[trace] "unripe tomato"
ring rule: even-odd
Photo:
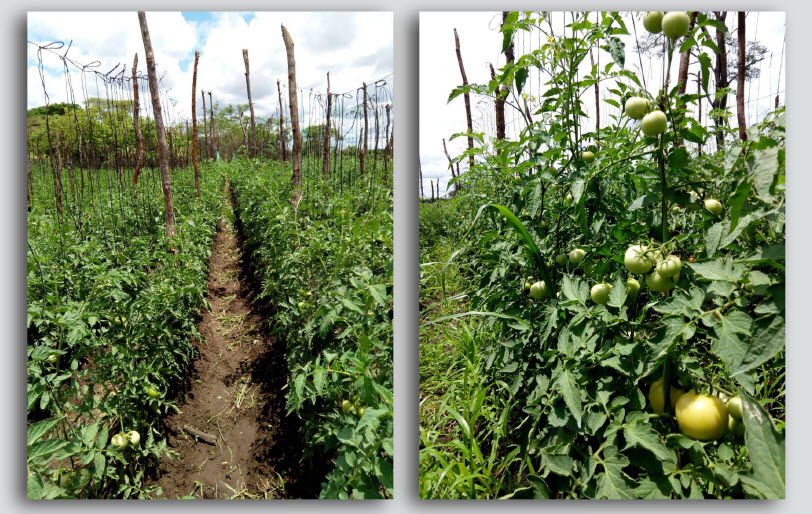
[[[752,282],[749,282],[744,285],[744,287],[745,291],[750,292],[751,292],[754,290],[754,286]]]
[[[555,256],[556,263],[560,266],[565,266],[567,262],[567,257],[566,255],[562,253]]]
[[[138,431],[133,430],[128,433],[129,442],[134,445],[136,445],[140,443],[140,435]]]
[[[647,285],[652,291],[659,292],[667,291],[673,288],[678,278],[678,274],[674,277],[664,277],[656,271],[652,271],[650,274],[646,275],[646,281]]]
[[[664,15],[662,19],[662,29],[664,34],[671,39],[677,39],[687,34],[689,27],[690,19],[687,13],[679,11],[681,12],[670,12]]]
[[[55,354],[50,354],[49,356],[48,354],[47,361],[51,364],[56,364],[56,363],[58,360],[58,356]]]
[[[643,118],[649,112],[649,103],[647,99],[640,97],[631,97],[625,101],[625,112],[630,118],[638,120]]]
[[[341,408],[344,413],[348,413],[352,407],[351,401],[347,400],[343,400],[341,403]]]
[[[304,301],[300,301],[298,304],[298,310],[301,312],[299,313],[304,313],[306,309],[306,304]]]
[[[569,262],[574,265],[580,264],[584,258],[586,252],[583,249],[577,248],[572,250],[569,254]]]
[[[745,427],[744,422],[739,419],[734,418],[733,416],[728,416],[728,429],[734,436],[739,437],[743,436],[745,432]]]
[[[633,245],[628,248],[624,256],[624,264],[630,272],[641,275],[647,273],[651,270],[653,263],[646,253],[648,248],[643,245]]]
[[[357,415],[362,418],[365,412],[365,408],[363,407],[362,407],[357,410]]]
[[[160,395],[159,392],[152,387],[150,387],[147,389],[147,393],[148,397],[152,398],[156,398]]]
[[[544,281],[538,281],[531,286],[530,291],[530,295],[534,298],[538,300],[545,298],[548,294],[548,289]]]
[[[610,293],[613,287],[611,284],[605,283],[600,283],[602,284],[597,284],[592,287],[590,293],[592,299],[595,303],[603,305],[608,303]]]
[[[550,223],[547,221],[542,221],[540,224],[540,228],[542,228],[544,230],[548,230],[550,227]]]
[[[530,290],[532,286],[531,282],[527,281],[526,281],[524,285],[524,289],[529,291]]]
[[[583,151],[581,155],[581,160],[587,163],[591,163],[595,160],[595,156],[593,152],[591,151]]]
[[[117,434],[111,437],[111,445],[119,448],[124,449],[128,446],[129,442],[129,438],[122,434]]]
[[[570,193],[568,193],[565,198],[565,203],[568,207],[569,206],[573,203],[574,198],[572,194]]]
[[[665,132],[667,125],[667,119],[665,114],[659,110],[655,110],[643,116],[641,124],[643,133],[647,136],[655,136]]]
[[[713,215],[718,217],[721,213],[723,209],[722,204],[718,200],[714,199],[706,199],[704,203],[704,207]]]
[[[696,440],[709,441],[719,439],[724,435],[728,427],[729,415],[727,407],[722,400],[717,397],[708,395],[698,395],[691,390],[680,397],[675,408],[677,422],[683,434]]]
[[[679,274],[682,266],[680,258],[675,255],[670,255],[656,264],[656,271],[663,277],[670,278]]]
[[[727,401],[727,407],[730,415],[738,420],[742,419],[743,410],[742,399],[738,396],[734,396]]]
[[[637,298],[641,285],[637,280],[633,278],[629,278],[627,281],[626,286],[627,295],[632,298]]]
[[[679,205],[673,205],[671,210],[673,214],[677,214],[680,212],[681,208]]]
[[[662,25],[663,18],[665,13],[661,11],[654,11],[652,12],[648,12],[644,15],[643,22],[644,28],[648,31],[653,34],[658,34],[663,30]]]
[[[548,166],[546,169],[547,172],[550,173],[553,177],[557,177],[559,173],[559,170],[552,166]]]
[[[583,267],[583,271],[585,275],[590,275],[594,273],[596,265],[593,261],[589,261],[585,263]]]
[[[662,377],[650,386],[648,398],[654,412],[658,414],[664,414],[664,400],[663,387],[664,381]],[[683,390],[673,386],[670,386],[670,399],[671,411],[675,413],[677,403],[680,397],[684,394]]]

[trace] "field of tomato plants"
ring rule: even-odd
[[[467,171],[455,173],[450,197],[420,202],[420,498],[648,498],[783,498],[785,494],[785,111],[778,104],[745,127],[741,101],[747,68],[735,47],[724,39],[744,35],[744,12],[730,24],[736,13],[508,13],[501,15],[504,61],[487,84],[465,84],[450,92],[450,103],[468,95],[495,108],[496,131],[462,131],[454,136],[470,137],[468,148],[449,165],[472,163]],[[647,47],[665,71],[656,79],[631,65]],[[516,115],[515,137],[505,137],[505,110]],[[695,73],[697,90],[689,93],[685,86],[689,69]],[[738,97],[735,106],[727,107],[727,95]],[[467,54],[467,65],[482,65]],[[593,55],[611,56],[596,64]],[[540,87],[528,92],[537,77]]]
[[[154,170],[144,172],[138,196],[133,194],[114,170],[77,170],[77,202],[67,202],[62,217],[56,211],[50,169],[31,171],[34,194],[28,220],[28,482],[28,495],[33,498],[78,497],[142,497],[151,491],[144,487],[145,462],[169,456],[160,423],[162,416],[176,408],[176,398],[169,392],[186,381],[189,362],[196,356],[197,323],[205,306],[207,263],[221,205],[223,176],[214,169],[202,173],[201,198],[195,199],[194,176],[190,169],[175,171],[176,234],[170,241],[164,230],[160,178]]]
[[[298,207],[291,204],[289,177],[282,173],[257,172],[248,165],[240,167],[232,176],[237,219],[244,237],[246,254],[253,275],[260,285],[257,299],[272,306],[271,332],[286,342],[289,376],[286,388],[287,410],[304,420],[302,436],[308,447],[305,458],[320,462],[332,461],[320,495],[324,498],[383,498],[392,496],[393,435],[393,283],[392,188],[361,176],[355,184],[336,187],[323,180],[309,181]]]

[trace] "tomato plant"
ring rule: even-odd
[[[623,50],[636,43],[630,18],[641,14],[510,12],[501,27],[505,51],[513,40],[539,41],[496,70],[490,83],[455,87],[449,102],[466,92],[484,102],[498,100],[517,107],[521,115],[510,140],[478,131],[474,148],[451,160],[465,163],[472,154],[475,165],[454,180],[465,185],[450,198],[421,204],[421,330],[420,493],[422,498],[775,498],[784,496],[785,142],[784,108],[778,107],[747,128],[745,140],[735,130],[699,122],[696,108],[716,98],[711,79],[716,34],[728,31],[712,12],[649,14],[643,20],[661,49],[666,71],[683,55],[698,69],[700,95],[679,90],[670,72],[654,83],[628,68]],[[548,290],[545,302],[534,301],[521,289],[528,276],[543,280]],[[610,119],[597,127],[584,106],[600,86],[600,108]],[[731,413],[720,394],[741,399],[741,423]],[[536,104],[521,98],[538,76],[540,85]],[[590,53],[605,48],[613,60],[592,64]],[[438,229],[440,213],[456,222]],[[568,262],[567,255],[575,247],[585,252]],[[593,163],[581,158],[586,149],[595,153]],[[584,260],[595,264],[588,274]]]

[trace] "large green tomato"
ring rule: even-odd
[[[683,12],[669,12],[662,18],[662,29],[664,34],[671,39],[677,39],[687,34],[689,27],[690,19],[687,13]]]
[[[672,289],[675,285],[679,276],[678,274],[673,277],[664,277],[656,271],[652,271],[650,274],[646,275],[646,283],[651,290],[657,292],[663,292]]]
[[[568,206],[572,205],[574,198],[572,194],[570,193],[568,193],[565,198],[565,204]]]
[[[644,28],[648,31],[653,34],[659,34],[662,30],[662,24],[664,12],[660,11],[655,11],[651,12],[647,12],[644,16],[643,21]]]
[[[647,247],[643,245],[633,245],[628,248],[624,256],[624,264],[630,272],[641,275],[647,273],[651,270],[653,263],[646,253]]]
[[[637,298],[641,285],[637,280],[633,278],[629,278],[627,281],[626,286],[627,295],[632,298]]]
[[[664,408],[663,379],[662,377],[650,386],[648,398],[654,412],[658,414],[664,414]],[[670,399],[671,411],[675,413],[677,403],[680,397],[684,394],[683,390],[673,386],[670,386]]]
[[[667,127],[667,119],[665,114],[659,110],[655,110],[643,116],[641,124],[643,133],[647,136],[656,136],[664,132]]]
[[[598,304],[605,305],[609,300],[609,296],[613,286],[607,283],[595,284],[591,289],[590,294],[593,301]]]
[[[680,258],[675,255],[670,255],[656,264],[656,271],[661,276],[667,278],[673,277],[679,274],[682,266]]]
[[[694,439],[705,441],[717,440],[724,435],[728,427],[729,415],[727,407],[721,399],[715,396],[699,395],[691,391],[682,395],[677,402],[675,409],[677,422],[683,434]]]
[[[581,155],[581,160],[587,163],[591,163],[595,160],[595,156],[593,152],[591,151],[583,151]]]
[[[727,401],[727,407],[731,416],[738,420],[742,420],[743,408],[742,401],[739,396],[735,396]]]
[[[128,432],[127,436],[131,444],[135,445],[139,444],[141,439],[140,436],[139,432],[133,430],[129,432]]]
[[[723,209],[722,204],[718,200],[714,199],[706,199],[704,203],[705,208],[712,214],[718,217],[721,213]]]
[[[129,438],[127,435],[119,433],[111,437],[111,445],[115,446],[119,448],[124,449],[128,446],[129,442]]]
[[[555,259],[556,263],[560,266],[565,266],[567,262],[567,255],[562,253],[563,254],[560,254],[556,255]]]
[[[548,290],[546,285],[544,281],[538,281],[531,286],[530,291],[530,295],[534,298],[538,300],[545,298],[548,294]]]
[[[352,407],[351,401],[347,400],[343,400],[341,403],[341,408],[344,413],[348,413]]]
[[[577,248],[572,250],[569,254],[569,262],[576,266],[581,263],[584,258],[586,252],[583,249]]]
[[[643,118],[649,112],[649,103],[647,99],[640,97],[630,97],[625,103],[625,112],[630,118],[638,120]]]

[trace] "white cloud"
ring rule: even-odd
[[[393,19],[391,13],[317,12],[258,12],[247,22],[242,13],[218,12],[206,21],[187,21],[180,12],[148,12],[147,17],[159,73],[166,73],[163,83],[169,97],[178,103],[166,115],[177,122],[190,117],[192,69],[195,48],[200,51],[197,84],[197,103],[200,110],[200,89],[211,91],[215,102],[222,104],[247,103],[242,48],[249,49],[252,94],[257,117],[266,117],[277,110],[276,80],[280,79],[284,88],[287,84],[287,63],[281,28],[284,23],[295,43],[298,86],[306,90],[326,91],[326,72],[331,71],[332,92],[350,91],[361,86],[362,81],[373,81],[393,72]],[[135,52],[139,53],[139,68],[146,77],[146,65],[136,12],[33,12],[29,14],[28,36],[30,41],[41,43],[54,40],[74,41],[68,56],[81,63],[101,60],[98,70],[105,73],[118,63],[126,64],[128,77]],[[46,84],[52,102],[65,101],[65,86],[60,59],[44,51],[43,60],[48,72]],[[42,105],[43,98],[38,73],[34,82],[29,68],[28,107]],[[29,67],[36,66],[36,47],[29,45]],[[97,91],[89,79],[89,96],[103,94],[104,90]],[[74,83],[79,98],[79,74],[75,72]]]

